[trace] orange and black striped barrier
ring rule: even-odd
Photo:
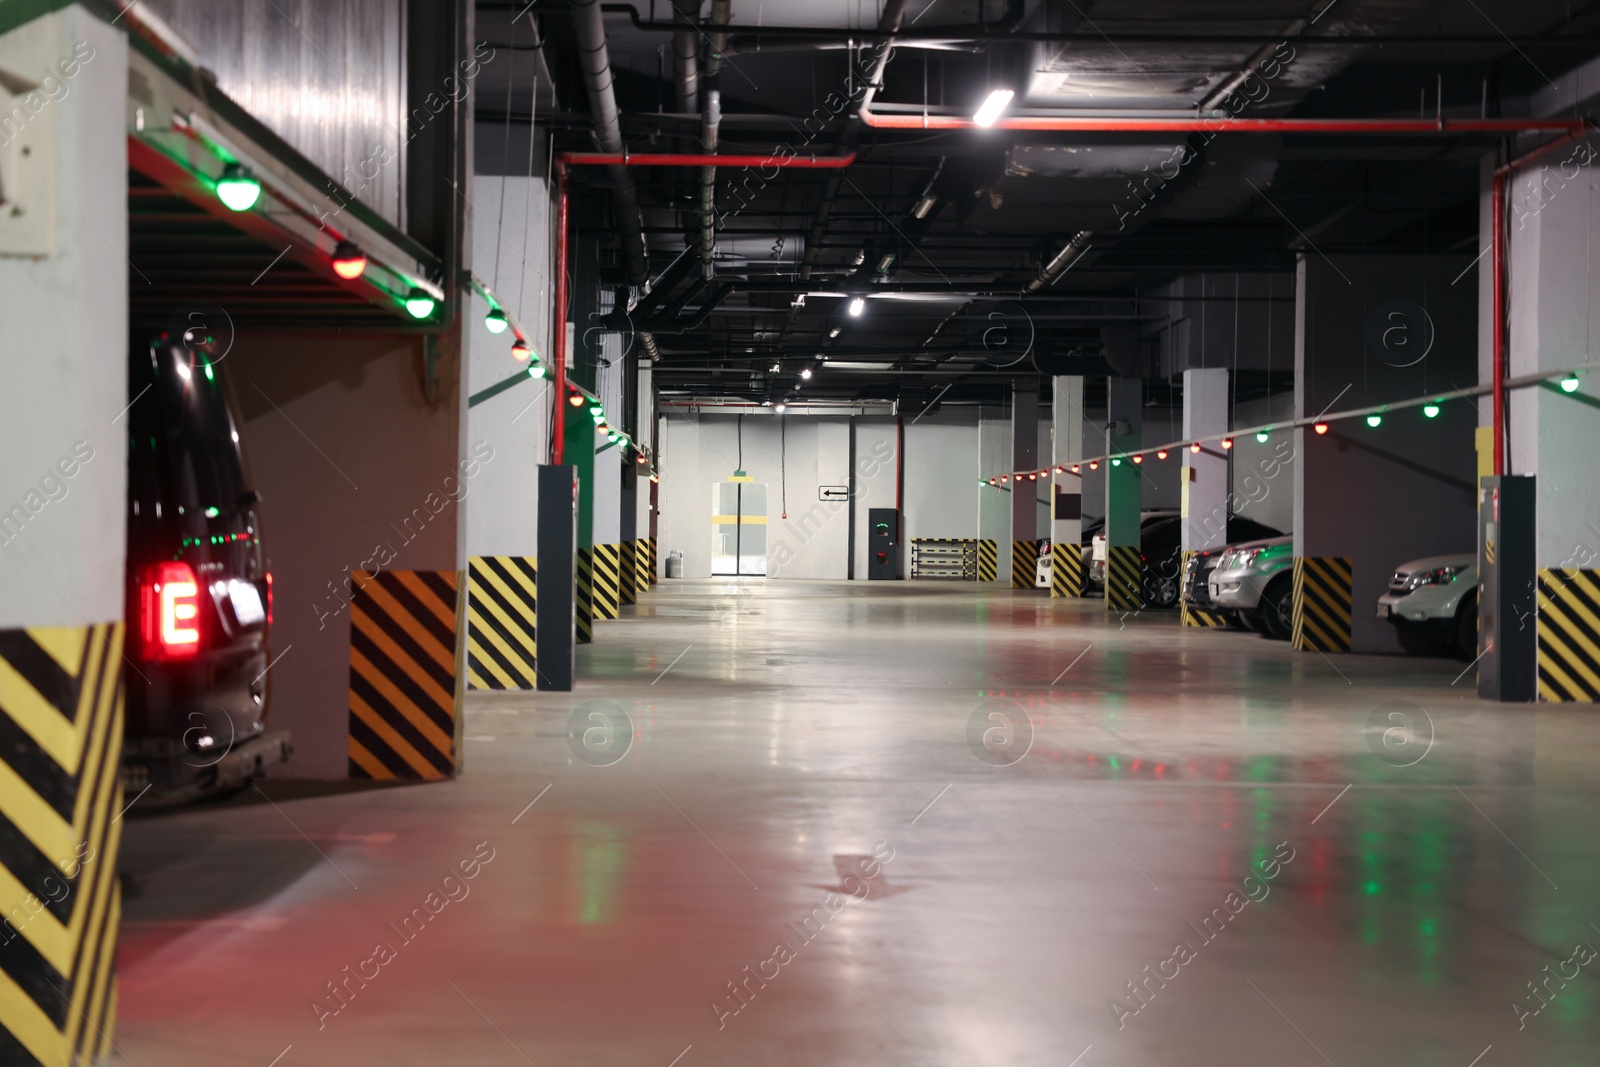
[[[367,578],[356,571],[360,585],[351,603],[351,640],[349,682],[349,772],[354,779],[440,779],[453,776],[457,768],[455,678],[457,572],[451,571],[394,571]]]
[[[1325,652],[1350,652],[1352,647],[1352,627],[1353,569],[1350,557],[1296,557],[1293,564],[1293,585],[1291,643],[1295,649]]]

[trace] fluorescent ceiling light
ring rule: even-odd
[[[913,217],[920,220],[926,218],[936,203],[936,197],[931,194],[920,199],[913,209]]]
[[[856,296],[851,301],[848,308],[849,314],[853,317],[858,317],[864,312],[864,298],[860,296]]]
[[[973,120],[977,125],[984,127],[990,126],[995,122],[1010,103],[1014,96],[1014,91],[1007,89],[998,89],[991,92],[982,105],[974,115]]]
[[[836,326],[830,329],[829,338],[836,338],[840,334],[842,327]]]

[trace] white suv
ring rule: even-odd
[[[1430,644],[1446,646],[1469,659],[1476,653],[1478,630],[1477,560],[1475,554],[1455,554],[1423,558],[1402,564],[1393,575],[1388,590],[1378,601],[1378,615],[1396,626],[1403,635],[1415,636]]]

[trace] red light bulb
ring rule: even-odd
[[[346,280],[354,280],[362,276],[367,266],[367,259],[363,252],[353,243],[348,241],[342,241],[337,244],[332,260],[332,267],[337,275]]]
[[[531,356],[531,350],[527,344],[522,338],[518,338],[511,347],[511,353],[516,360],[520,362],[525,362],[529,360]]]
[[[1191,453],[1199,453],[1201,450],[1201,445],[1197,442],[1190,446]]]
[[[1168,456],[1168,452],[1165,450],[1158,450],[1156,454],[1158,459],[1165,460]]]
[[[1231,449],[1233,445],[1232,438],[1225,438],[1221,440],[1221,445],[1224,450]]]
[[[1327,433],[1329,428],[1328,424],[1325,422],[1317,422],[1313,428],[1315,433],[1319,435],[1323,435]]]
[[[1080,473],[1080,465],[1074,464],[1071,468],[1072,473],[1076,474]]]

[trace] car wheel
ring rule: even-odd
[[[1177,604],[1179,597],[1179,589],[1178,580],[1174,577],[1163,576],[1158,574],[1149,579],[1147,585],[1150,598],[1150,606],[1158,608],[1171,608]]]
[[[1255,612],[1240,610],[1235,613],[1234,618],[1239,627],[1257,634],[1265,634],[1266,632],[1261,616]]]
[[[1479,617],[1477,590],[1474,590],[1470,597],[1465,597],[1457,612],[1455,632],[1455,650],[1461,658],[1471,660],[1477,654]]]
[[[1292,583],[1286,575],[1271,583],[1262,595],[1260,612],[1264,630],[1267,637],[1274,640],[1289,640],[1292,628]]]

